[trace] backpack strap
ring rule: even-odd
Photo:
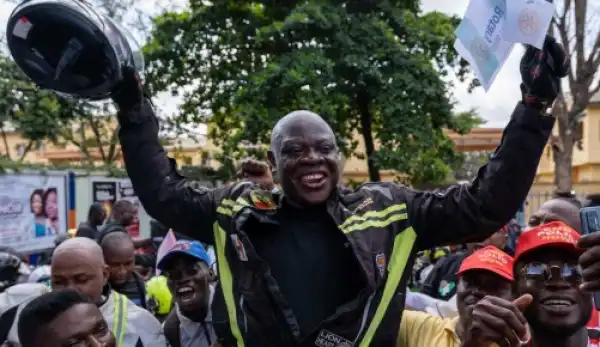
[[[171,311],[165,320],[163,329],[165,337],[167,341],[171,347],[181,347],[181,341],[180,322],[179,318],[176,312],[176,309],[172,309]]]
[[[20,305],[16,305],[5,312],[0,316],[0,343],[3,343],[8,340],[8,336],[13,325]]]

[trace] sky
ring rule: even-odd
[[[471,93],[467,92],[467,85],[452,79],[455,86],[452,90],[453,96],[457,103],[456,110],[461,111],[476,108],[479,115],[486,120],[485,127],[503,127],[507,124],[513,109],[520,96],[519,84],[520,80],[518,67],[521,50],[515,49],[494,82],[489,91],[485,92],[481,87]],[[463,15],[466,9],[469,0],[422,0],[424,11],[441,11],[445,13]],[[167,94],[158,96],[156,104],[165,114],[172,114],[176,112],[178,102]],[[5,31],[6,21],[15,5],[7,0],[0,0],[0,32]]]

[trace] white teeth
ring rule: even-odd
[[[177,290],[178,295],[179,294],[182,294],[189,293],[193,292],[193,289],[190,287],[182,287]]]
[[[319,173],[314,173],[316,174],[311,174],[303,176],[303,179],[311,181],[316,181],[324,178],[324,175]]]
[[[567,300],[555,299],[548,299],[550,300],[546,300],[542,303],[545,305],[560,306],[570,306],[571,304],[571,302]]]

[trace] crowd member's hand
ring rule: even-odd
[[[582,289],[589,291],[600,291],[600,233],[590,233],[592,234],[585,235],[580,238],[578,242],[578,246],[585,249],[584,253],[580,256],[579,261],[582,270],[583,280]]]
[[[569,58],[564,49],[552,36],[547,35],[544,44],[543,51],[531,46],[527,46],[525,53],[520,62],[520,71],[522,79],[521,90],[524,104],[543,110],[551,105],[561,91],[560,79],[567,76],[570,66]]]
[[[267,163],[253,159],[244,159],[241,163],[238,175],[243,179],[245,179],[257,184],[268,190],[272,190],[275,186],[272,174],[269,166]]]
[[[462,344],[462,347],[472,347],[489,346],[492,341],[502,347],[518,347],[522,345],[522,341],[530,340],[526,320],[522,313],[525,309],[532,301],[532,296],[527,294],[522,296],[511,302],[497,297],[487,296],[478,302],[473,308],[471,324],[465,328]]]

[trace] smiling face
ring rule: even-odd
[[[182,255],[173,256],[165,267],[165,275],[167,278],[167,284],[181,312],[189,318],[199,315],[205,315],[208,307],[210,293],[209,290],[210,268],[205,263],[191,256],[182,254]]]
[[[326,201],[339,182],[339,153],[333,132],[326,122],[317,115],[306,111],[297,111],[283,118],[275,128],[269,159],[271,165],[276,168],[276,172],[285,195],[294,203],[301,206],[308,206],[320,204]]]
[[[589,320],[592,312],[592,300],[591,293],[580,290],[581,276],[575,272],[567,270],[577,268],[579,254],[563,248],[549,247],[544,247],[531,251],[520,258],[515,268],[516,284],[519,295],[530,293],[533,297],[533,301],[524,314],[534,331],[550,331],[554,334],[570,335],[585,326]],[[548,276],[544,269],[550,269],[550,279]],[[524,271],[527,267],[530,271]]]
[[[457,306],[460,317],[463,322],[470,322],[474,305],[476,304],[487,295],[495,296],[512,301],[513,297],[512,283],[508,280],[492,272],[485,270],[471,270],[461,275],[459,281],[457,289]]]

